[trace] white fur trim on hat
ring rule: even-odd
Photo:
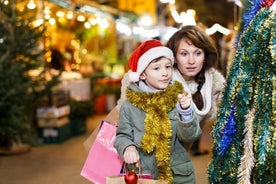
[[[139,81],[140,75],[136,72],[132,72],[131,69],[128,73],[128,74],[130,81],[135,82]]]
[[[164,46],[158,46],[160,47],[155,47],[151,49],[146,52],[139,58],[138,62],[137,71],[135,72],[131,72],[133,71],[128,72],[129,78],[132,82],[136,82],[139,81],[140,76],[149,64],[149,63],[155,59],[163,56],[171,60],[172,64],[174,63],[174,59],[173,52],[168,48]]]

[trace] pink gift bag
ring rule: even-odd
[[[114,144],[116,136],[116,129],[117,129],[116,125],[110,123],[104,120],[103,119],[101,126],[94,142],[89,152],[80,175],[96,184],[105,184],[105,180],[107,176],[115,175],[119,174],[123,164],[123,160],[119,156],[115,148],[114,149]]]

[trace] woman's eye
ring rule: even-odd
[[[199,56],[203,53],[200,51],[195,53],[197,54],[195,55]]]
[[[188,53],[184,52],[180,54],[183,56],[187,56],[187,54]]]

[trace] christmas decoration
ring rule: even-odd
[[[138,177],[136,173],[132,171],[129,172],[125,174],[127,175],[124,176],[124,181],[125,179],[126,184],[137,184],[138,182]]]
[[[227,120],[227,122],[224,128],[221,132],[221,145],[220,143],[219,148],[220,152],[217,154],[222,155],[223,155],[227,149],[228,147],[231,143],[234,135],[235,135],[236,131],[236,125],[234,111],[234,105],[231,105],[230,115],[229,116]]]
[[[238,43],[239,39],[239,38],[249,25],[251,21],[255,16],[260,9],[266,7],[270,7],[274,1],[275,0],[256,0],[254,1],[246,1],[248,2],[244,4],[246,5],[245,10],[242,15],[242,19],[241,21],[239,35],[237,41]]]
[[[10,1],[10,3],[5,3],[1,0],[0,7],[0,18],[1,16],[0,25],[0,97],[0,154],[16,154],[26,151],[27,149],[23,149],[21,142],[32,144],[36,142],[36,131],[34,128],[35,108],[41,96],[45,95],[50,91],[51,87],[57,84],[57,78],[55,77],[50,80],[46,80],[46,71],[44,67],[44,62],[43,57],[44,53],[43,46],[43,39],[44,27],[40,26],[34,26],[35,19],[36,17],[33,11],[28,12],[27,10],[22,12],[17,9],[16,4],[24,1]],[[31,75],[31,73],[35,73],[37,75]]]
[[[233,60],[227,80],[227,85],[224,92],[224,96],[220,105],[216,122],[213,128],[212,134],[214,139],[213,156],[208,169],[208,179],[211,184],[220,183],[237,183],[272,184],[276,183],[276,131],[275,122],[276,104],[275,106],[276,90],[276,39],[275,35],[276,29],[275,9],[273,7],[276,1],[261,1],[249,2],[249,8],[245,8],[244,15],[248,15],[246,20],[241,21],[242,30],[236,46],[236,54]]]

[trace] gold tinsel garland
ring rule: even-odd
[[[245,126],[244,133],[244,138],[243,142],[244,150],[242,158],[241,156],[241,161],[240,165],[238,169],[239,171],[238,180],[238,184],[250,184],[250,178],[252,170],[252,169],[254,166],[254,160],[253,141],[253,125],[255,110],[253,107],[253,109],[249,111],[249,112],[246,116]]]
[[[275,75],[273,75],[272,80],[272,87],[273,85],[272,90],[273,88],[272,93],[272,119],[271,117],[272,121],[273,122],[274,122],[271,126],[271,128],[273,131],[272,130],[273,136],[272,140],[276,140],[276,106],[275,102],[276,96],[276,79]],[[272,148],[275,148],[276,147],[275,143],[276,141],[272,141]],[[275,52],[274,55],[275,56]],[[275,59],[275,57],[273,58]]]
[[[146,117],[144,122],[145,128],[145,133],[141,141],[140,148],[145,152],[150,154],[156,149],[156,157],[157,165],[159,173],[158,175],[158,179],[167,181],[168,183],[172,183],[173,179],[170,167],[170,159],[171,145],[172,129],[170,120],[168,114],[169,111],[176,107],[177,99],[177,95],[183,92],[183,85],[179,82],[175,81],[173,85],[170,86],[163,91],[161,91],[154,93],[150,93],[133,91],[128,88],[126,92],[126,96],[129,101],[135,106],[145,111],[146,113]]]

